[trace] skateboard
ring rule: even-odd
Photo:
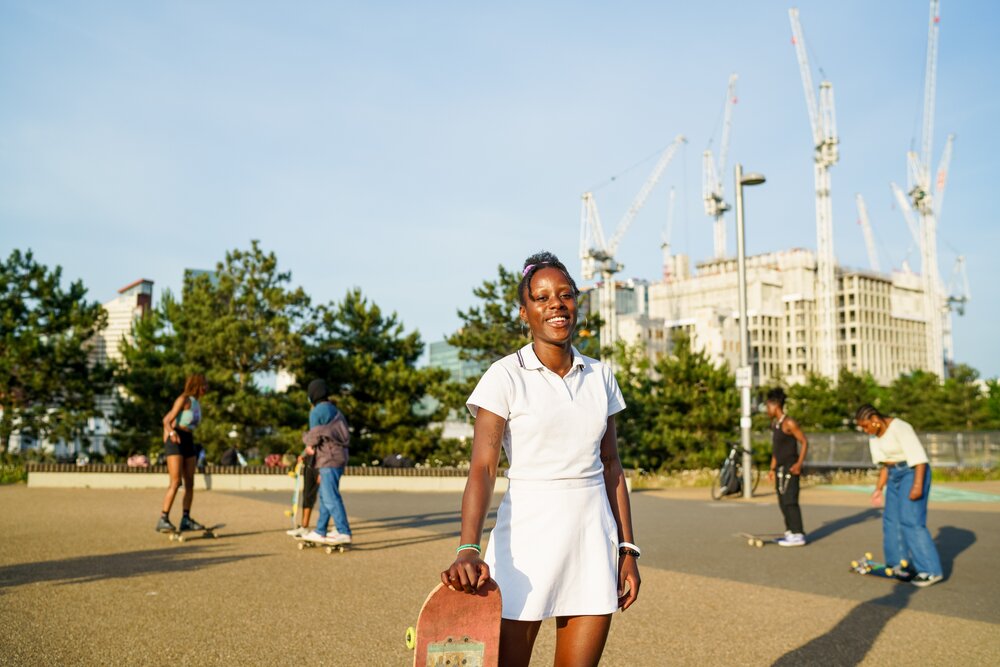
[[[462,665],[468,667],[498,667],[501,612],[502,607],[500,589],[492,578],[473,595],[451,589],[439,583],[427,597],[419,613],[416,628],[408,628],[406,634],[407,647],[415,650],[413,667],[443,667],[447,665]]]
[[[292,501],[292,506],[291,510],[285,510],[284,515],[291,518],[292,528],[296,528],[296,526],[299,504],[302,475],[303,464],[300,460],[296,465],[293,471],[289,471],[288,475],[294,478],[294,487]]]
[[[746,539],[749,546],[760,548],[768,544],[777,544],[777,540],[784,536],[783,534],[766,534],[758,535],[747,533],[739,533],[740,536]]]
[[[160,532],[168,535],[170,542],[177,541],[182,543],[191,539],[208,538],[215,539],[220,537],[215,531],[226,524],[217,524],[217,525],[205,527],[203,530],[197,530],[193,531],[189,530],[181,531],[180,529],[172,530],[161,530]],[[198,536],[191,535],[191,533],[202,533]]]
[[[899,579],[905,578],[908,573],[908,563],[905,559],[900,562],[900,569],[896,569],[884,563],[874,561],[872,553],[866,552],[861,560],[852,560],[850,571],[864,575],[876,575],[884,578]]]
[[[344,553],[350,549],[351,544],[345,544],[331,545],[324,542],[319,542],[305,539],[304,537],[298,537],[294,538],[298,541],[298,549],[301,550],[308,548],[322,547],[327,554],[331,554],[335,552]]]

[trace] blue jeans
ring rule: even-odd
[[[888,478],[885,490],[885,506],[883,516],[883,533],[885,560],[888,565],[896,567],[906,558],[916,572],[942,576],[943,570],[936,547],[926,526],[927,505],[931,486],[931,471],[928,464],[925,471],[922,497],[917,501],[910,500],[909,495],[913,485],[915,471],[907,465],[903,464],[888,468]]]
[[[339,488],[340,479],[344,471],[343,467],[337,468],[319,468],[320,480],[319,496],[320,504],[319,518],[316,527],[316,532],[321,535],[326,535],[330,519],[333,519],[337,532],[346,535],[352,535]]]

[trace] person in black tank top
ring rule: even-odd
[[[785,394],[782,388],[777,388],[768,392],[766,399],[767,414],[771,417],[772,453],[769,475],[769,480],[775,482],[780,508],[784,518],[786,529],[785,537],[777,541],[780,546],[802,546],[806,544],[800,507],[798,501],[801,472],[807,449],[807,440],[796,421],[784,414]]]

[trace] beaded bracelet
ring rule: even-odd
[[[481,553],[481,549],[479,544],[473,544],[464,544],[459,546],[456,550],[456,554],[464,550],[470,550],[468,549],[474,550],[478,553]]]
[[[619,555],[623,556],[626,555],[630,555],[638,559],[641,555],[641,550],[635,544],[627,542],[621,542],[619,545]]]

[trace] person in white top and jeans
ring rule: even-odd
[[[580,354],[570,345],[577,323],[577,289],[565,266],[552,253],[539,253],[526,260],[519,289],[521,321],[530,329],[532,342],[487,369],[466,404],[476,418],[469,475],[463,499],[461,538],[455,561],[440,575],[444,585],[472,594],[493,576],[503,594],[499,662],[506,667],[527,666],[542,619],[556,618],[555,665],[598,665],[608,635],[613,611],[630,607],[637,598],[640,581],[625,476],[618,456],[614,415],[626,407],[610,367]],[[479,544],[495,481],[502,446],[507,455],[509,488],[497,512],[497,520],[483,558]]]
[[[904,420],[883,415],[872,404],[861,405],[855,415],[855,423],[870,436],[869,444],[873,463],[881,466],[878,482],[872,496],[872,505],[883,506],[883,544],[886,563],[899,571],[907,571],[899,565],[905,559],[916,573],[911,580],[914,585],[922,587],[931,585],[943,579],[943,570],[937,549],[926,526],[927,505],[931,484],[931,473],[927,455],[912,426]]]

